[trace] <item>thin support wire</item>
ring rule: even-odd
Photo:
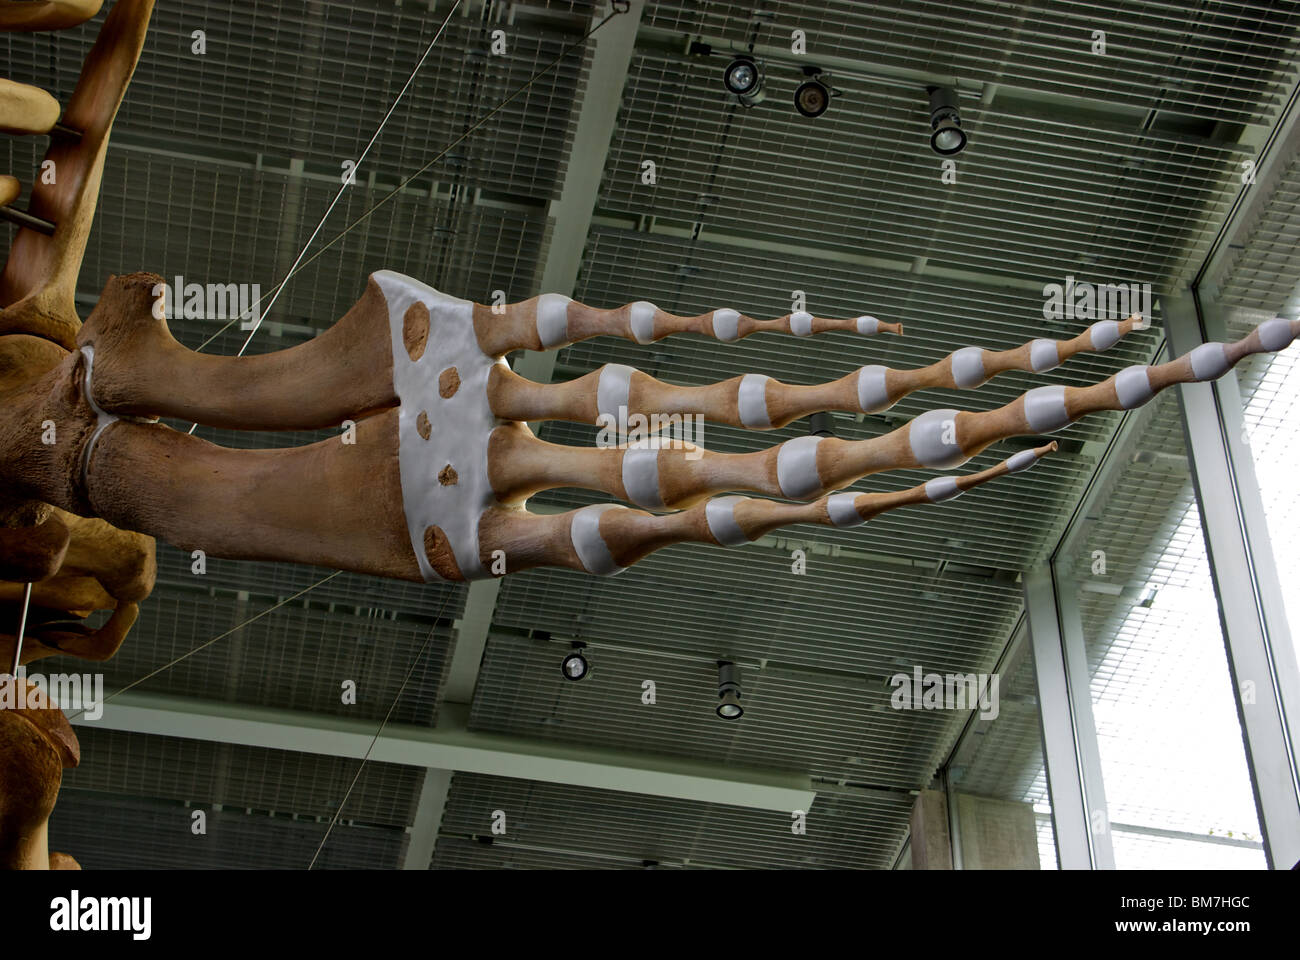
[[[217,642],[235,633],[279,608],[303,596],[318,587],[340,575],[343,571],[334,572],[312,584],[292,596],[280,601],[198,646],[105,697],[103,703],[108,703],[119,695],[145,682]],[[74,716],[69,717],[70,721],[78,718],[86,712],[84,708]]]
[[[627,11],[616,6],[614,10],[580,38],[560,52],[558,56],[531,77],[526,83],[483,116],[414,173],[403,180],[375,204],[325,244],[314,254],[286,274],[271,292],[249,306],[248,311],[255,310],[266,297],[275,295],[294,276],[312,263],[426,172],[453,149],[461,144],[496,114],[528,90],[540,79],[553,69],[574,50],[581,46],[615,16]],[[200,346],[200,350],[246,316],[246,314],[229,321]]]
[[[23,598],[18,628],[10,673],[13,677],[17,678],[21,660],[21,655],[33,584],[29,582],[24,585]]]
[[[405,689],[437,632],[438,623],[452,594],[448,592],[441,603],[429,633],[415,656],[384,717],[371,740],[363,757],[342,800],[336,809],[307,869],[313,869],[338,820],[361,776],[379,739],[387,725]]]

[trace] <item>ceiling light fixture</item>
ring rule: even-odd
[[[716,709],[717,714],[721,719],[732,720],[740,718],[745,713],[740,702],[742,694],[739,678],[739,667],[734,663],[727,661],[718,661],[719,670],[718,691],[720,701]]]
[[[763,73],[760,64],[752,57],[745,55],[737,55],[725,69],[723,81],[728,92],[734,95],[742,106],[751,107],[762,101],[766,95],[763,86]]]
[[[834,92],[831,87],[820,79],[821,72],[818,68],[806,67],[804,72],[809,78],[799,85],[795,91],[794,102],[797,111],[802,115],[809,118],[817,118],[826,112]]]
[[[580,651],[584,648],[585,644],[575,641],[572,645],[574,649],[562,660],[561,671],[566,680],[579,681],[587,677],[590,672],[590,663]]]
[[[832,414],[828,412],[819,412],[811,415],[808,419],[808,431],[810,435],[822,437],[835,437]]]
[[[940,156],[951,156],[961,152],[967,144],[967,136],[962,127],[958,106],[957,94],[950,88],[931,86],[926,88],[930,102],[931,147]]]

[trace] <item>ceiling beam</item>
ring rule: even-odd
[[[107,697],[102,717],[94,721],[78,718],[77,725],[360,760],[368,754],[372,762],[487,775],[785,812],[809,809],[816,795],[810,776],[804,773],[766,768],[741,767],[659,755],[538,740],[468,730],[468,710],[459,705],[444,705],[435,727],[390,723],[376,741],[374,721],[172,696],[129,692]],[[434,807],[426,800],[423,822],[425,829],[433,817]]]
[[[590,229],[601,177],[607,159],[644,5],[643,0],[632,0],[629,11],[616,17],[592,39],[595,47],[587,82],[572,109],[578,120],[559,197],[550,205],[551,237],[545,262],[540,269],[536,288],[539,292],[572,295]],[[468,586],[464,614],[457,624],[455,644],[443,688],[443,712],[449,706],[471,704],[500,589],[500,580],[478,580]],[[516,372],[539,383],[552,380],[557,352],[527,352],[513,363]],[[417,810],[424,808],[428,789],[422,788]],[[598,10],[593,17],[593,25],[605,14]],[[436,830],[431,838],[430,857],[436,840]]]
[[[1266,211],[1279,182],[1300,151],[1300,67],[1293,72],[1289,94],[1275,124],[1259,147],[1254,160],[1253,176],[1242,176],[1243,182],[1206,256],[1191,281],[1203,298],[1217,299],[1231,255],[1245,246],[1261,215]]]
[[[455,623],[456,639],[443,684],[442,699],[444,703],[471,704],[483,655],[486,646],[501,585],[500,578],[471,581],[467,589],[463,614]]]
[[[401,870],[424,870],[430,867],[441,826],[451,785],[452,772],[444,769],[427,769],[421,786],[413,824],[409,831],[407,847],[402,856]]]
[[[581,260],[586,244],[632,58],[644,5],[643,0],[631,0],[628,12],[614,17],[594,38],[595,48],[585,89],[571,110],[578,120],[568,156],[564,180],[558,199],[553,201],[548,212],[553,222],[549,249],[534,286],[538,293],[574,294]],[[536,352],[528,351],[513,365],[516,372],[537,382],[550,382],[556,351]],[[604,11],[598,10],[592,20],[603,18]]]

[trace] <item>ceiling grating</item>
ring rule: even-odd
[[[1003,350],[1037,337],[1070,338],[1086,324],[1044,319],[1044,285],[1066,280],[1150,283],[1157,322],[1161,296],[1194,276],[1240,189],[1240,169],[1282,114],[1300,46],[1300,3],[1080,0],[1054,3],[663,0],[646,6],[572,296],[603,308],[645,298],[682,315],[730,306],[760,318],[788,314],[797,290],[818,316],[874,315],[906,325],[903,338],[755,336],[730,346],[687,335],[644,347],[605,337],[560,351],[555,377],[568,380],[609,362],[632,364],[670,383],[699,384],[756,371],[793,384],[828,381],[869,363],[918,368],[968,344]],[[496,602],[468,719],[472,730],[727,765],[781,767],[817,779],[805,837],[791,833],[791,814],[464,773],[454,775],[431,866],[442,868],[891,868],[905,843],[913,791],[925,788],[957,746],[969,715],[891,711],[887,677],[918,664],[938,672],[992,670],[1021,618],[1020,572],[1052,551],[1120,420],[1104,414],[1060,432],[1061,450],[1027,473],[984,486],[949,504],[896,511],[851,531],[795,527],[738,550],[670,547],[611,580],[548,569],[508,577]],[[111,274],[145,270],[198,282],[256,282],[267,294],[287,271],[437,28],[444,5],[328,0],[222,5],[178,0],[158,5],[140,67],[117,123],[78,294],[84,316]],[[550,257],[579,255],[553,232],[584,96],[600,78],[589,52],[564,63],[310,263],[288,284],[248,349],[255,354],[298,344],[344,315],[376,269],[398,269],[465,299],[531,298]],[[94,867],[306,867],[356,771],[356,761],[79,726],[84,762],[68,774],[51,829],[53,845]],[[393,712],[395,723],[435,724],[472,591],[342,574],[162,672],[142,691],[379,722],[432,629],[435,636]],[[311,251],[355,221],[587,29],[597,3],[464,3]],[[214,559],[196,576],[189,553],[160,544],[158,585],[121,653],[104,667],[109,688],[132,682],[319,581],[329,570]],[[321,858],[323,867],[391,868],[403,862],[425,771],[368,763]],[[1091,536],[1108,539],[1116,579],[1139,578],[1188,491],[1163,462],[1178,439],[1155,428]],[[1153,357],[1161,338],[1150,330],[1041,376],[1006,375],[973,392],[920,391],[880,416],[836,415],[837,436],[878,437],[929,408],[995,409],[1043,382],[1081,386]],[[1044,804],[1032,678],[1024,663],[1008,665],[1015,701],[981,735],[962,775],[967,790]],[[719,83],[728,48],[749,41],[756,5],[771,9],[754,36],[761,52],[785,50],[798,27],[842,94],[816,123],[789,109],[798,67],[773,59],[770,97],[751,111],[730,104]],[[1230,303],[1277,311],[1297,286],[1289,218],[1299,187],[1291,164],[1221,285]],[[67,98],[97,29],[93,24],[51,37],[0,33],[5,73]],[[970,141],[949,184],[927,142],[926,82],[955,84]],[[718,657],[739,663],[748,715],[731,725],[713,715]],[[728,452],[754,451],[807,431],[802,423],[763,433],[707,425],[706,445]],[[258,449],[310,442],[331,433],[198,431],[219,444]],[[45,145],[39,138],[3,138],[0,166],[28,177]],[[588,642],[592,677],[569,684],[557,668],[572,639]],[[1106,635],[1117,599],[1099,594],[1082,604],[1090,636]],[[897,490],[935,475],[918,469],[866,478],[854,490]],[[604,498],[567,489],[535,497],[538,509],[568,508]],[[591,445],[592,428],[555,422],[541,434],[554,442]],[[176,321],[177,339],[194,348],[218,331],[213,321]],[[982,470],[1033,441],[999,443],[961,469]],[[248,334],[231,328],[206,349],[233,355]],[[496,28],[508,31],[509,56],[483,55]],[[1145,414],[1172,431],[1178,419],[1166,400]],[[707,38],[721,55],[689,56],[686,38]],[[190,833],[192,811],[208,813],[208,836]],[[190,54],[191,31],[202,28],[209,53]],[[358,704],[341,703],[343,681],[358,682]],[[494,810],[506,811],[507,834],[491,835]],[[1096,29],[1106,31],[1107,55],[1090,51]],[[642,161],[656,161],[656,183],[641,182]],[[655,681],[656,704],[642,704],[644,680]]]

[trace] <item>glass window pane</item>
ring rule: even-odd
[[[1142,411],[1111,461],[1114,465],[1093,510],[1072,532],[1057,573],[1065,586],[1075,589],[1091,674],[1091,688],[1116,865],[1119,869],[1266,867],[1214,593],[1190,475],[1176,394],[1169,391]]]
[[[1300,539],[1287,534],[1300,526],[1300,486],[1294,480],[1300,472],[1300,440],[1295,425],[1300,422],[1300,348],[1293,346],[1282,353],[1254,355],[1238,366],[1238,378],[1243,406],[1244,436],[1252,455],[1279,580],[1284,585],[1300,582]],[[1272,317],[1272,312],[1239,308],[1227,314],[1228,337],[1234,339],[1244,336],[1260,323]],[[1293,625],[1300,624],[1300,592],[1283,588],[1288,623],[1292,626],[1292,644],[1297,642]]]

